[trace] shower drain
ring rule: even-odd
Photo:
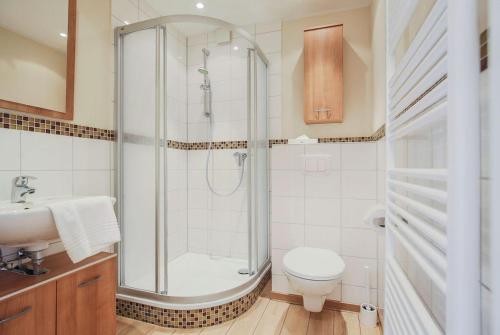
[[[246,268],[241,268],[243,269],[239,269],[238,272],[240,275],[248,275],[249,273],[248,269]]]

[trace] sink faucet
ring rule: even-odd
[[[29,180],[35,180],[37,177],[25,176],[19,176],[14,178],[12,187],[11,200],[12,203],[22,203],[26,202],[26,195],[35,193],[36,189],[29,186],[28,185]]]

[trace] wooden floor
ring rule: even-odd
[[[359,325],[358,313],[328,310],[324,310],[320,313],[309,313],[301,306],[270,299],[264,289],[264,293],[246,313],[235,319],[217,326],[191,330],[163,328],[129,319],[118,317],[117,335],[149,335],[182,334],[221,335],[346,335],[382,335],[380,328],[364,328]]]

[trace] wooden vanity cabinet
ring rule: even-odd
[[[56,334],[56,283],[52,282],[42,286],[28,290],[28,291],[14,296],[4,301],[0,302],[0,334],[5,335],[52,335]]]
[[[47,257],[46,264],[50,270],[48,274],[40,276],[24,276],[7,272],[0,272],[0,335],[116,335],[116,304],[115,300],[117,268],[116,261],[116,255],[102,254],[97,255],[77,264],[73,264],[65,253]],[[8,297],[2,300],[2,296]]]
[[[79,271],[75,274],[69,275],[57,281],[57,334],[88,335],[116,335],[115,301],[116,271],[115,262],[107,261]]]
[[[343,121],[343,25],[333,25],[308,29],[304,31],[304,120],[306,124],[338,123]]]

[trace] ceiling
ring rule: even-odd
[[[68,0],[0,0],[0,27],[14,32],[23,36],[60,51],[66,53],[66,38],[60,37],[59,32],[67,33]]]
[[[221,19],[233,24],[240,26],[256,23],[269,22],[285,19],[290,19],[311,16],[327,12],[365,7],[371,4],[371,0],[198,0],[147,0],[148,4],[160,15],[188,14],[205,15]],[[197,2],[201,2],[205,4],[205,9],[197,9],[195,5]]]

